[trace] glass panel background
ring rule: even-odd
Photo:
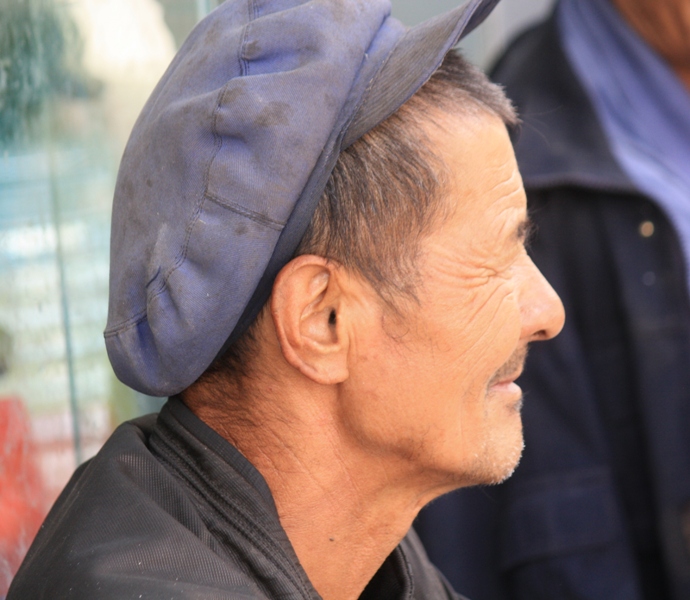
[[[214,0],[0,0],[0,600],[42,519],[77,465],[95,454],[118,422],[158,409],[162,401],[136,393],[118,382],[108,363],[102,336],[107,309],[110,208],[119,158],[137,114],[174,53],[196,22],[219,4]],[[514,31],[547,12],[551,0],[505,0],[482,28],[463,43],[466,55],[484,67]],[[410,25],[454,6],[455,0],[393,0],[393,14]]]

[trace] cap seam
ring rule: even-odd
[[[323,159],[326,164],[334,153],[339,155],[342,150],[341,146],[351,123],[357,113],[367,94],[374,82],[378,77],[383,67],[388,61],[393,52],[400,42],[401,37],[396,42],[384,60],[380,68],[363,91],[353,108],[348,119],[344,122],[339,131],[335,136],[334,142],[331,148],[328,148],[328,140],[325,144],[304,186],[301,188],[297,203],[301,200],[303,195],[309,184],[313,174]],[[363,65],[368,58],[370,49],[375,40],[375,35],[370,42],[359,65],[358,71],[361,71]],[[338,118],[347,108],[343,105],[335,121],[337,124]],[[390,14],[387,14],[381,21],[379,25],[379,31],[385,20],[389,18]],[[287,225],[287,220],[283,225]]]
[[[171,275],[183,264],[186,259],[192,231],[198,219],[207,193],[211,167],[215,160],[222,145],[222,140],[217,130],[217,124],[218,114],[223,103],[223,99],[231,82],[227,82],[219,93],[217,102],[212,115],[212,131],[214,139],[214,149],[204,175],[203,191],[195,204],[193,215],[186,228],[184,241],[181,249],[172,266],[163,275],[159,290],[148,296],[146,304],[148,306],[150,300],[158,296],[164,290]]]
[[[285,224],[277,221],[272,220],[236,205],[230,205],[215,198],[207,193],[206,198],[224,208],[260,224],[281,232]],[[104,333],[104,337],[109,337],[129,328],[144,320],[142,317],[145,317],[148,311],[144,310],[136,315],[112,328],[106,329]],[[168,276],[163,282],[158,290],[149,295],[147,303],[161,294],[165,289],[168,280],[174,269],[180,267],[177,265],[168,272]],[[151,282],[155,280],[154,276]],[[203,202],[199,206],[203,206]]]
[[[367,85],[353,109],[349,118],[342,129],[338,147],[339,145],[341,151],[345,149],[341,147],[343,142],[348,136],[347,135],[349,129],[359,112],[359,110],[364,104],[370,91],[379,78],[384,68],[399,45],[406,34],[403,34],[398,38],[390,51],[382,62],[378,70]],[[365,60],[368,60],[368,51],[374,42],[373,38],[371,43],[364,54],[364,58],[360,64],[360,69]],[[386,20],[387,16],[382,22]]]
[[[254,0],[247,0],[247,22],[243,28],[241,42],[238,47],[238,58],[241,68],[241,76],[246,77],[249,73],[249,61],[246,57],[244,52],[246,48],[249,26],[256,20],[257,16],[256,5]]]
[[[180,268],[187,258],[189,243],[194,226],[198,222],[205,199],[215,200],[209,192],[210,171],[223,145],[223,138],[218,132],[218,117],[221,108],[224,104],[224,99],[233,80],[229,80],[223,87],[219,95],[217,103],[212,116],[212,131],[215,143],[214,150],[205,173],[203,191],[201,197],[197,202],[193,215],[186,229],[183,246],[175,262],[163,276],[159,289],[147,295],[146,308],[156,298],[164,292],[167,287],[168,282],[173,273]],[[245,76],[248,69],[246,62],[242,55],[246,42],[247,31],[250,24],[256,17],[255,5],[253,0],[248,0],[247,5],[249,14],[247,24],[243,27],[242,41],[239,47],[238,60]],[[147,309],[144,314],[148,313]]]
[[[112,337],[137,325],[146,320],[147,320],[147,310],[143,310],[136,314],[135,316],[130,318],[114,327],[108,328],[104,331],[104,338]]]
[[[147,305],[164,292],[167,287],[167,283],[174,272],[181,267],[186,260],[192,231],[202,211],[205,199],[211,201],[228,210],[278,231],[282,231],[284,224],[273,221],[242,207],[225,204],[206,192],[197,206],[195,210],[194,216],[189,225],[182,253],[174,264],[165,274],[158,288],[147,295]]]
[[[162,278],[159,289],[150,294],[146,293],[146,307],[135,316],[115,326],[104,331],[104,337],[111,337],[135,326],[146,320],[149,303],[164,291],[171,275],[183,264],[187,256],[189,241],[194,226],[198,220],[205,197],[206,198],[211,167],[222,145],[222,140],[217,130],[217,121],[222,102],[230,83],[228,81],[222,88],[212,115],[212,131],[215,143],[214,150],[205,173],[203,191],[200,198],[196,204],[193,216],[186,228],[185,237],[182,247],[174,263]]]
[[[262,214],[220,197],[207,191],[206,196],[207,199],[229,210],[256,222],[267,226],[281,232],[285,225],[285,221],[280,221],[272,219]]]

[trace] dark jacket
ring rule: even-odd
[[[171,399],[156,419],[155,414],[120,426],[93,460],[80,467],[50,512],[9,590],[8,600],[117,600],[244,599],[319,600],[281,525],[268,485],[256,469],[233,447],[192,414],[179,399]],[[412,531],[386,560],[361,597],[368,600],[459,600],[427,560],[416,535]]]
[[[542,600],[688,600],[690,596],[690,316],[685,263],[675,231],[663,213],[650,200],[639,194],[615,161],[593,111],[560,46],[554,17],[515,40],[495,67],[494,75],[517,105],[523,120],[515,145],[532,215],[538,229],[531,251],[534,260],[564,301],[567,316],[564,331],[553,341],[533,345],[521,383],[524,393],[523,423],[526,447],[521,463],[512,479],[497,487],[462,491],[443,498],[423,511],[416,527],[431,557],[459,590],[478,600],[520,599]]]

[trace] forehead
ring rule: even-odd
[[[441,175],[444,200],[450,213],[461,212],[464,221],[471,222],[473,217],[489,218],[493,213],[497,218],[505,211],[516,212],[523,219],[526,212],[526,200],[513,149],[505,125],[499,117],[483,112],[461,115],[444,112],[437,113],[429,122],[426,128],[428,139],[443,168]]]

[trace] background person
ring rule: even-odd
[[[525,455],[513,479],[497,488],[470,491],[442,499],[423,514],[418,528],[432,556],[461,591],[479,600],[512,599],[690,599],[690,306],[688,299],[690,242],[690,3],[683,0],[563,0],[548,21],[518,38],[499,61],[493,74],[517,105],[524,122],[516,140],[516,151],[537,231],[531,255],[563,299],[569,319],[560,338],[533,351],[521,383],[525,392]]]

